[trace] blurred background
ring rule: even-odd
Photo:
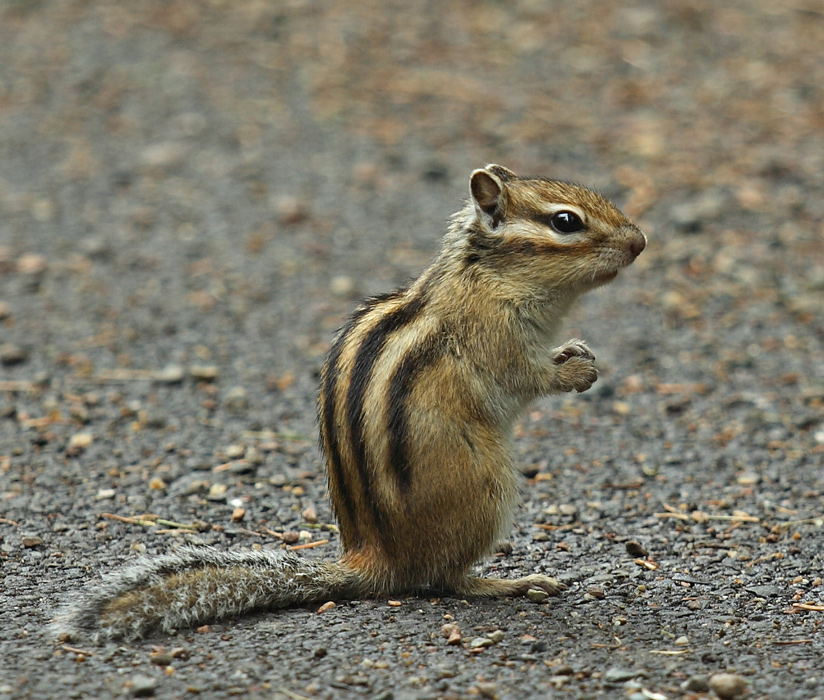
[[[585,302],[571,330],[592,340],[605,369],[602,393],[645,396],[661,421],[678,416],[695,433],[689,410],[706,425],[706,439],[726,443],[749,431],[746,410],[767,417],[763,443],[783,444],[795,457],[821,453],[824,324],[824,5],[814,0],[633,2],[348,2],[300,0],[277,2],[96,2],[14,0],[0,8],[0,283],[4,373],[11,379],[94,374],[102,370],[217,364],[228,382],[280,392],[296,384],[301,414],[330,337],[359,297],[395,286],[418,272],[435,253],[447,219],[460,205],[471,169],[495,161],[518,171],[585,182],[617,200],[650,236],[649,249],[615,286]],[[259,401],[261,423],[284,403]],[[746,409],[742,418],[726,422],[724,403]]]
[[[612,2],[517,2],[285,0],[281,2],[112,2],[12,0],[0,8],[0,311],[7,345],[3,370],[13,376],[131,366],[137,353],[141,367],[216,360],[239,382],[258,382],[263,364],[271,382],[287,383],[303,360],[318,365],[335,329],[358,297],[397,285],[420,270],[435,253],[448,216],[459,207],[471,169],[497,161],[519,172],[581,181],[616,199],[650,236],[650,247],[613,290],[585,303],[581,324],[607,367],[625,356],[636,393],[663,383],[688,383],[704,392],[719,381],[760,393],[768,385],[803,403],[807,435],[821,415],[824,277],[824,6],[819,0]],[[586,319],[590,307],[606,318],[606,325]]]

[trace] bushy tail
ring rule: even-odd
[[[107,639],[138,639],[159,631],[167,633],[259,610],[272,609],[336,599],[355,597],[363,593],[361,578],[355,570],[342,562],[311,561],[283,551],[250,551],[226,552],[204,547],[185,547],[174,553],[153,558],[145,557],[139,562],[87,587],[59,613],[53,627],[55,634],[63,638],[100,640]]]

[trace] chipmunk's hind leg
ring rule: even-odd
[[[515,579],[506,579],[475,577],[466,576],[443,586],[443,590],[454,595],[469,597],[484,597],[488,598],[512,596],[523,596],[531,589],[542,590],[551,595],[558,595],[566,587],[554,578],[538,574],[534,574],[526,577]]]

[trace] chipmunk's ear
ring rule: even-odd
[[[470,180],[470,189],[472,197],[479,214],[482,218],[488,218],[492,228],[497,227],[504,218],[506,199],[505,193],[506,183],[517,177],[514,173],[501,166],[491,164],[482,169],[475,170],[472,174]]]
[[[518,176],[512,171],[500,165],[494,164],[489,164],[483,169],[496,175],[501,181],[506,182],[517,179]]]

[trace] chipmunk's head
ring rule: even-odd
[[[504,167],[492,164],[473,172],[470,179],[470,203],[463,213],[462,227],[465,232],[460,251],[466,266],[485,266],[489,271],[514,285],[521,284],[537,289],[576,295],[613,280],[619,271],[633,262],[646,246],[646,236],[609,201],[596,192],[578,185],[535,177],[520,177]]]

